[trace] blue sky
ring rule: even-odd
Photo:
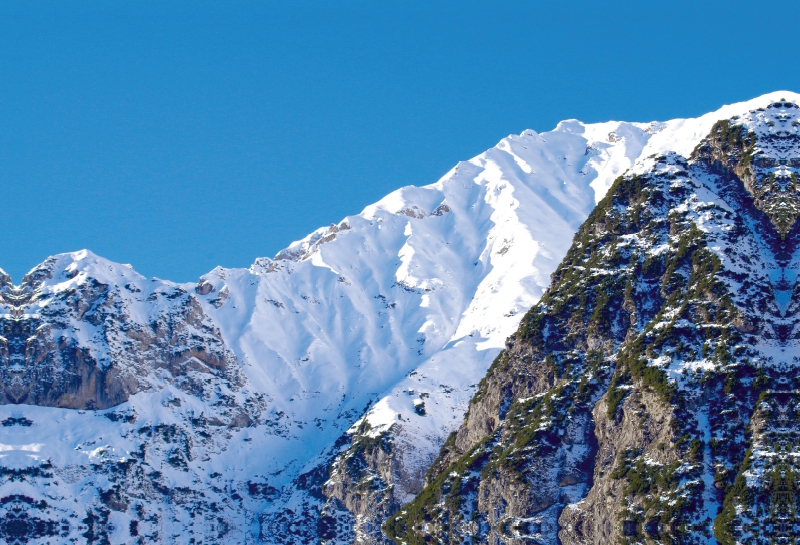
[[[53,253],[87,248],[112,260],[133,264],[142,274],[181,281],[193,280],[217,265],[246,268],[257,256],[269,256],[316,228],[337,221],[403,185],[433,183],[459,160],[471,158],[510,133],[551,129],[560,119],[645,121],[691,116],[776,89],[800,90],[800,72],[795,68],[800,46],[793,33],[800,17],[793,2],[694,1],[452,2],[235,2],[105,1],[92,2],[0,2],[0,170],[5,232],[0,239],[0,265],[18,282],[26,271]]]

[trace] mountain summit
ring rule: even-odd
[[[215,269],[191,285],[144,278],[131,269],[84,251],[50,257],[16,285],[0,274],[2,349],[0,539],[23,543],[78,540],[93,543],[255,543],[516,542],[543,543],[681,542],[758,543],[793,537],[794,513],[795,333],[798,223],[797,170],[800,165],[800,95],[780,91],[694,119],[647,123],[565,121],[549,133],[523,132],[453,169],[432,186],[405,188],[245,269]]]

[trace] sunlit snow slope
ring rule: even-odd
[[[415,419],[433,444],[455,424],[470,393],[522,315],[540,297],[574,233],[613,179],[631,166],[650,136],[651,126],[614,123],[586,127],[578,122],[563,122],[555,131],[540,135],[530,131],[503,140],[498,146],[455,168],[434,185],[400,189],[355,216],[317,232],[279,254],[274,260],[261,259],[249,270],[216,269],[200,280],[214,289],[203,299],[206,312],[219,324],[227,344],[232,347],[254,387],[271,395],[270,411],[286,414],[287,436],[275,437],[272,461],[276,471],[289,465],[296,470],[284,473],[286,480],[351,426],[371,402],[379,401],[368,417],[377,430],[397,421],[408,422],[414,413],[414,396],[385,395],[390,388],[423,387],[430,395],[426,419]]]

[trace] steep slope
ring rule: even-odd
[[[796,168],[800,163],[800,111],[796,103],[781,101],[716,124],[688,160],[672,152],[646,160],[617,182],[579,230],[545,297],[526,315],[472,398],[465,422],[447,442],[427,476],[428,486],[385,527],[398,542],[589,543],[760,543],[783,542],[796,536],[796,463],[793,456],[798,429],[796,407],[798,241]]]
[[[356,215],[316,232],[270,259],[258,259],[250,269],[215,269],[194,285],[144,279],[129,268],[84,252],[55,256],[30,272],[18,287],[0,274],[3,310],[0,376],[3,385],[0,508],[5,510],[0,537],[45,541],[53,536],[97,542],[264,542],[271,543],[382,542],[381,523],[422,489],[424,475],[448,435],[458,428],[479,382],[526,311],[541,298],[577,229],[614,180],[643,157],[672,148],[687,156],[717,121],[776,101],[775,93],[695,119],[643,124],[613,122],[591,125],[568,120],[549,133],[524,132],[452,170],[435,185],[403,188]],[[763,194],[758,204],[786,228],[785,203]]]

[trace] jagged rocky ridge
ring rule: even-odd
[[[146,280],[126,266],[112,265],[87,252],[52,257],[31,271],[17,287],[4,275],[0,292],[2,337],[0,343],[3,413],[0,417],[0,538],[9,543],[66,542],[109,543],[146,542],[196,542],[226,535],[246,540],[246,533],[231,524],[276,492],[257,473],[235,480],[214,469],[216,459],[244,439],[242,431],[265,423],[266,397],[253,389],[194,293],[179,285]]]
[[[797,537],[797,511],[798,363],[798,208],[797,168],[800,163],[800,110],[795,103],[780,101],[742,116],[718,122],[687,160],[675,153],[658,154],[618,179],[578,232],[546,295],[525,317],[481,383],[462,426],[449,439],[426,476],[427,487],[385,525],[398,543],[724,543],[789,543]]]
[[[79,270],[76,262],[60,267],[59,258],[50,258],[25,276],[19,286],[12,285],[6,275],[0,277],[0,302],[4,307],[1,353],[5,365],[0,366],[3,403],[62,407],[74,409],[103,409],[124,403],[132,394],[152,388],[161,381],[156,375],[162,370],[168,373],[173,384],[188,393],[203,398],[209,396],[210,382],[195,381],[196,376],[213,377],[236,389],[242,385],[243,378],[232,353],[225,348],[218,329],[205,314],[198,300],[180,286],[161,286],[146,293],[137,285],[135,272],[130,271],[131,281],[122,286],[107,285]],[[52,279],[57,271],[68,283],[53,290]],[[149,312],[151,316],[136,316],[137,310]]]
[[[717,121],[775,102],[777,93],[693,119],[644,124],[617,122],[588,125],[568,120],[549,133],[523,132],[454,169],[434,185],[403,188],[356,215],[311,234],[271,259],[260,258],[248,269],[216,269],[192,284],[141,278],[130,266],[112,263],[86,251],[55,256],[33,270],[17,287],[2,274],[0,441],[0,538],[13,542],[168,543],[350,543],[384,543],[383,522],[422,490],[424,477],[448,435],[458,427],[482,377],[527,309],[540,299],[575,232],[616,177],[645,157],[672,150],[686,157]],[[767,192],[761,198],[763,210],[785,207]],[[752,153],[745,134],[739,155]]]

